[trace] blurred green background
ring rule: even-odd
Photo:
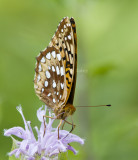
[[[54,33],[58,24],[64,16],[74,17],[77,27],[78,49],[78,74],[74,105],[85,105],[112,104],[112,107],[90,108],[78,108],[73,117],[74,122],[77,126],[73,132],[85,139],[85,145],[81,146],[77,144],[71,144],[80,152],[76,156],[69,152],[68,159],[85,160],[137,160],[138,158],[138,69],[138,0],[11,0],[0,0],[0,132],[0,160],[4,160],[8,159],[7,152],[9,152],[11,147],[11,139],[3,136],[3,128],[7,129],[16,126],[23,126],[22,120],[19,114],[16,110],[16,106],[20,104],[22,105],[25,116],[27,120],[31,120],[32,126],[39,125],[36,116],[37,109],[43,104],[36,96],[34,90],[33,83],[35,63],[35,57],[38,55],[39,51],[44,49],[49,44],[50,40]]]

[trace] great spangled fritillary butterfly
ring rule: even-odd
[[[59,24],[57,29],[48,46],[45,50],[41,51],[37,58],[36,57],[37,61],[35,71],[34,85],[35,91],[40,100],[41,100],[49,107],[53,110],[57,117],[57,119],[60,119],[65,120],[68,116],[73,114],[76,110],[73,104],[74,95],[76,82],[77,64],[77,42],[76,27],[74,19],[66,17],[62,19],[62,20]]]

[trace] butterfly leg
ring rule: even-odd
[[[73,126],[72,127],[72,128],[68,134],[63,138],[65,138],[73,131],[76,126],[76,125],[73,124],[73,119],[71,124],[70,122],[69,122],[65,120],[63,121]]]
[[[44,127],[44,131],[43,138],[44,136],[46,131],[46,127],[45,116],[43,116]]]
[[[66,123],[70,124],[70,126],[71,124],[73,129],[72,130],[77,126],[75,125],[74,124],[69,122],[66,120],[64,120],[64,122],[62,126],[62,130],[65,124]],[[72,131],[71,130],[71,132],[72,132]]]
[[[58,127],[58,140],[59,138],[59,130],[62,123],[62,119],[61,119],[59,124]]]
[[[62,131],[65,124],[65,121],[64,120],[62,127]]]
[[[57,119],[57,118],[52,117],[45,115],[43,116],[44,126],[44,132],[43,137],[45,135],[46,129],[46,123],[44,118],[46,118]]]
[[[70,132],[71,133],[74,129],[74,128],[77,126],[73,124],[73,120],[71,115],[72,124],[72,128]]]
[[[43,117],[54,119],[58,119],[56,117],[52,117],[45,115]]]
[[[69,121],[64,120],[65,122],[73,126],[72,127],[72,128],[69,133],[71,133],[74,129],[74,128],[77,126],[73,124],[73,120],[72,123],[68,122]]]

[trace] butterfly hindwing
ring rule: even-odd
[[[42,101],[48,105],[49,107],[54,108],[59,102],[59,100],[61,100],[63,96],[63,89],[60,84],[64,84],[64,71],[62,70],[63,66],[63,65],[60,54],[59,53],[57,49],[53,47],[47,47],[47,49],[41,52],[39,56],[37,57],[36,74],[34,82],[35,82],[35,87],[36,93]]]

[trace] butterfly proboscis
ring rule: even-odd
[[[47,48],[40,52],[36,59],[37,60],[36,65],[35,71],[34,86],[36,94],[39,98],[41,100],[49,107],[52,109],[56,116],[56,119],[60,119],[60,122],[58,126],[58,139],[59,137],[59,129],[63,121],[71,125],[72,125],[71,133],[75,126],[74,124],[67,121],[66,118],[74,113],[76,109],[73,104],[75,90],[77,73],[77,42],[76,27],[75,22],[73,18],[66,17],[62,19],[62,20],[59,24],[56,31],[49,44]],[[52,117],[45,116],[45,117],[52,118]]]

